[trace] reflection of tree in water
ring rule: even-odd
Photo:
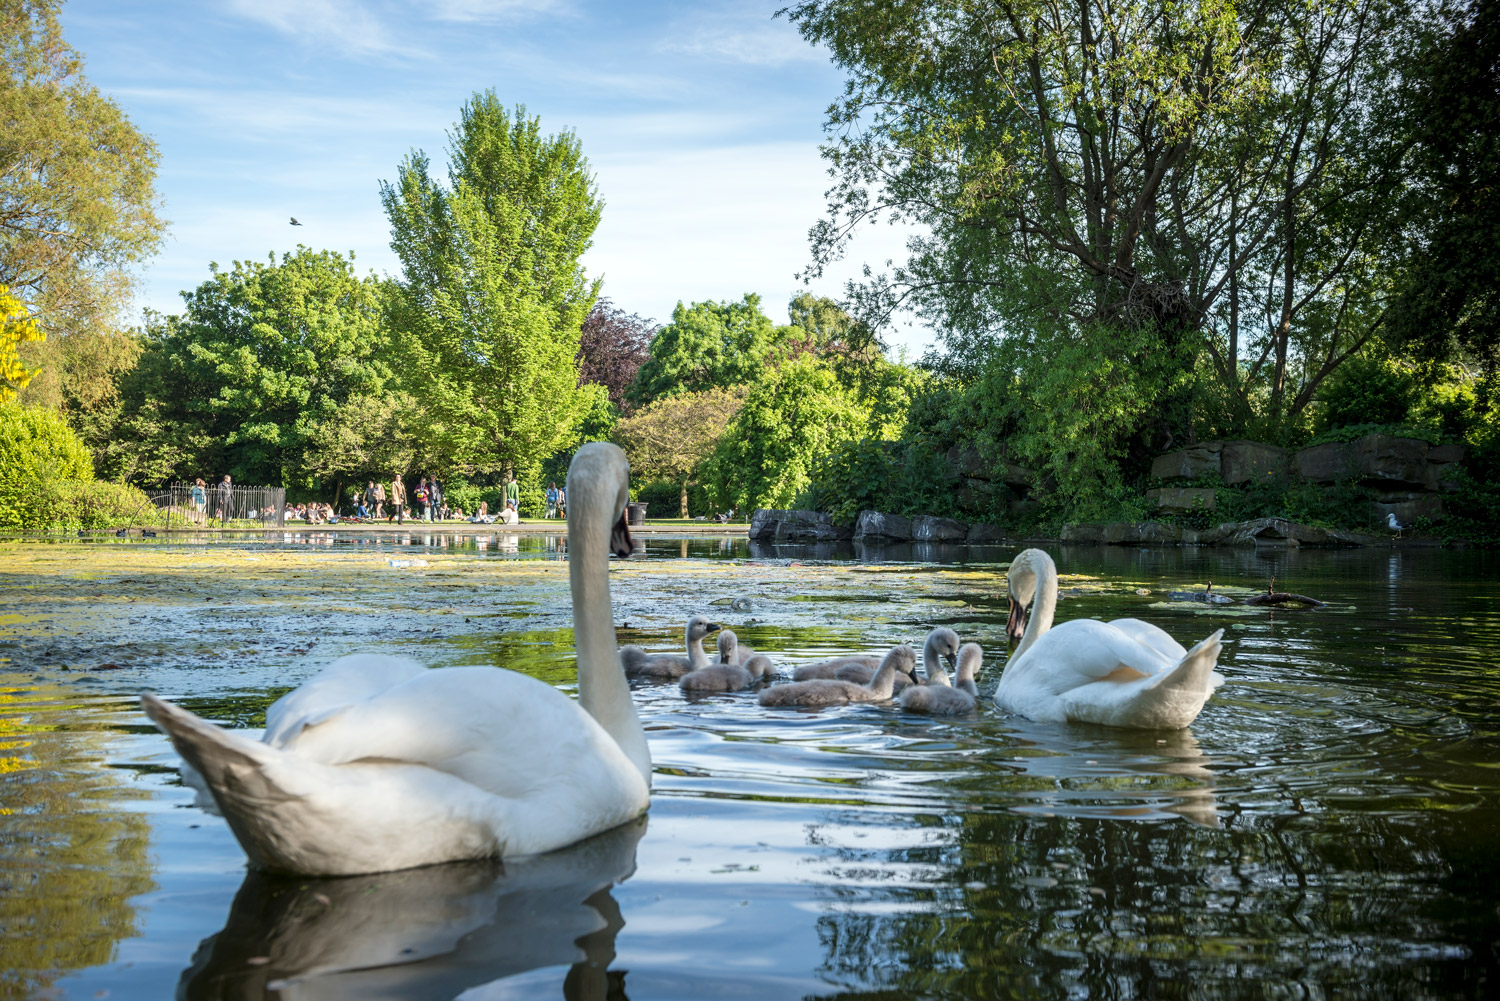
[[[268,994],[324,999],[451,999],[472,988],[547,967],[567,967],[562,994],[569,1001],[624,999],[624,973],[607,969],[615,956],[615,939],[625,922],[610,889],[634,871],[636,846],[646,827],[644,819],[549,855],[507,862],[479,861],[336,879],[287,878],[250,872],[237,894],[224,929],[203,941],[180,982],[178,997],[195,1001],[264,997]]]
[[[946,833],[931,845],[879,853],[835,852],[833,909],[817,925],[826,956],[822,972],[844,998],[1055,996],[1122,997],[1234,997],[1263,994],[1270,982],[1293,986],[1296,997],[1342,991],[1441,996],[1472,993],[1496,970],[1490,944],[1498,931],[1490,892],[1498,863],[1485,862],[1489,881],[1455,886],[1453,862],[1479,854],[1477,842],[1442,844],[1409,818],[1354,814],[1307,820],[1321,809],[1309,801],[1303,814],[1235,816],[1220,831],[1180,822],[1152,823],[997,812],[914,818]],[[884,868],[917,872],[901,885],[882,885],[870,877]]]
[[[0,681],[0,834],[0,997],[32,997],[72,971],[111,961],[117,942],[139,933],[131,897],[154,889],[148,855],[149,825],[143,814],[121,808],[118,801],[143,794],[119,783],[119,772],[99,766],[107,736],[95,729],[98,705],[91,707],[88,729],[76,718],[83,715],[63,700],[72,693],[34,687],[12,687]]]

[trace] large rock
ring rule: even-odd
[[[1372,517],[1379,526],[1386,527],[1388,515],[1394,513],[1399,523],[1408,528],[1414,526],[1419,518],[1434,522],[1446,519],[1446,509],[1443,499],[1435,494],[1421,493],[1417,494],[1386,496],[1370,504]]]
[[[1426,459],[1427,463],[1425,485],[1429,491],[1451,492],[1457,489],[1459,484],[1458,474],[1462,471],[1462,463],[1465,456],[1465,446],[1457,444],[1430,447]]]
[[[1154,460],[1151,469],[1151,477],[1167,480],[1190,480],[1209,475],[1219,475],[1221,471],[1221,456],[1222,442],[1212,442],[1164,454]]]
[[[1317,546],[1335,545],[1339,543],[1323,529],[1299,524],[1282,518],[1263,518],[1219,527],[1223,535],[1215,544],[1230,545]]]
[[[749,539],[760,541],[795,542],[812,541],[832,541],[850,538],[852,533],[848,528],[834,525],[831,516],[827,513],[805,510],[773,509],[757,509],[752,515],[749,532]]]
[[[1242,440],[1223,441],[1220,456],[1220,469],[1223,481],[1228,485],[1237,485],[1253,481],[1259,482],[1269,479],[1283,479],[1290,468],[1291,452],[1277,446]]]
[[[967,539],[968,524],[952,519],[924,515],[914,519],[912,536],[914,540],[928,542],[958,542]]]
[[[1063,525],[1060,534],[1060,541],[1067,543],[1097,544],[1104,542],[1104,535],[1105,523],[1074,523]]]
[[[978,449],[972,446],[954,446],[947,451],[945,457],[949,468],[955,475],[983,479],[991,479],[991,469],[984,461]]]
[[[966,541],[971,544],[984,544],[1000,542],[1004,537],[1003,531],[997,526],[981,523],[974,523],[969,526]]]
[[[1293,471],[1296,477],[1309,482],[1330,484],[1348,480],[1357,474],[1357,460],[1353,449],[1347,443],[1326,443],[1301,449],[1294,453],[1292,463]]]
[[[881,539],[893,541],[907,541],[913,538],[911,520],[902,516],[870,510],[860,512],[854,531],[854,539]]]
[[[1212,488],[1167,487],[1150,489],[1145,494],[1147,501],[1159,510],[1176,511],[1214,510],[1216,504],[1216,490]]]
[[[1425,487],[1427,480],[1427,464],[1429,445],[1422,440],[1378,434],[1371,434],[1358,439],[1353,444],[1359,478],[1373,485],[1387,487],[1396,485],[1419,489]]]

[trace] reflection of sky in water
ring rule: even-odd
[[[464,998],[605,996],[616,985],[633,997],[907,995],[1241,993],[1246,982],[1304,993],[1470,994],[1494,970],[1495,772],[1499,683],[1489,664],[1500,633],[1490,555],[1356,552],[1056,549],[1065,590],[1058,617],[1141,615],[1187,642],[1226,625],[1225,686],[1189,733],[1145,734],[1037,724],[992,713],[936,722],[873,706],[815,712],[762,710],[748,693],[685,701],[673,685],[636,688],[658,771],[649,828],[637,849],[635,874],[594,904],[620,914],[605,978],[557,962],[465,988]],[[0,816],[0,846],[11,860],[44,821],[57,838],[101,829],[70,818],[145,820],[150,836],[108,830],[82,864],[104,874],[103,891],[135,918],[59,986],[65,997],[170,997],[204,941],[235,921],[250,941],[268,929],[230,909],[244,880],[243,857],[220,820],[195,812],[171,772],[176,757],[130,705],[129,693],[148,685],[218,718],[253,727],[269,698],[349,649],[389,649],[436,664],[495,663],[571,684],[566,572],[555,540],[521,535],[514,554],[471,537],[424,544],[415,532],[410,543],[139,544],[9,546],[0,576],[0,652],[10,685],[43,684],[30,709],[0,708],[13,744],[0,749],[36,776],[70,776],[87,795],[52,798],[40,814]],[[912,549],[860,564],[848,548],[755,550],[727,539],[648,539],[643,558],[613,565],[622,639],[674,649],[687,611],[707,609],[781,664],[920,638],[935,623],[986,645],[985,686],[1001,668],[1003,550],[966,552],[963,564],[934,563]],[[1172,588],[1263,589],[1273,575],[1280,587],[1332,601],[1322,612],[1179,607],[1163,600]],[[390,568],[391,558],[425,558],[427,568]],[[16,789],[14,772],[0,772],[0,792]]]

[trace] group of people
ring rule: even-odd
[[[233,517],[233,482],[230,474],[225,474],[222,479],[212,490],[214,502],[214,518],[222,523]],[[210,489],[202,477],[197,477],[189,490],[192,520],[200,524],[207,522],[210,496]]]
[[[388,489],[384,482],[369,480],[365,489],[355,500],[355,517],[375,520],[381,518],[403,525],[408,512],[416,520],[430,522],[453,519],[481,523],[518,523],[519,487],[513,475],[509,474],[502,487],[503,505],[499,515],[490,515],[486,501],[481,503],[477,512],[468,516],[462,507],[450,506],[444,495],[441,483],[436,476],[422,476],[415,488],[409,491],[402,476],[392,477]]]

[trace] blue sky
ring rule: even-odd
[[[570,128],[579,136],[607,206],[585,265],[619,306],[665,322],[677,300],[726,299],[757,291],[778,323],[809,259],[806,230],[821,215],[829,179],[818,151],[825,108],[841,91],[842,75],[783,19],[772,18],[779,2],[620,3],[547,0],[68,0],[61,14],[68,39],[85,57],[88,78],[114,98],[161,147],[159,186],[172,227],[167,244],[146,273],[139,305],[177,313],[180,292],[205,280],[209,267],[307,245],[355,253],[360,270],[396,271],[377,189],[410,149],[424,149],[440,172],[446,160],[446,132],[473,91],[491,88],[508,104],[523,103],[551,132]],[[846,279],[902,253],[903,234],[881,225],[860,238],[845,261],[811,288],[837,298]],[[919,352],[929,335],[910,327],[888,332],[887,342]]]

